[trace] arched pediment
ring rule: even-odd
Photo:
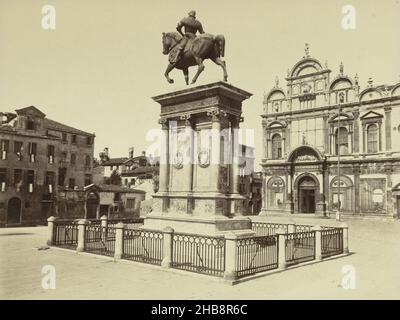
[[[274,121],[273,121],[267,125],[267,128],[271,129],[278,128],[283,128],[287,126],[287,124],[285,122],[276,120]]]
[[[375,88],[367,88],[362,91],[359,96],[360,96],[360,101],[364,101],[378,99],[382,97],[382,92],[379,90]]]
[[[351,115],[344,113],[341,112],[340,114],[341,115],[335,114],[330,118],[329,118],[328,122],[335,122],[339,120],[338,118],[339,116],[341,121],[352,120],[354,119],[353,115]]]
[[[391,91],[391,96],[395,96],[399,95],[400,97],[400,83],[399,83],[395,85],[394,85]]]
[[[353,86],[353,84],[350,78],[346,76],[339,76],[333,80],[329,86],[330,90],[341,89],[352,88]]]
[[[322,156],[320,152],[315,148],[311,146],[305,145],[304,145],[295,149],[289,154],[288,158],[288,162],[305,162],[320,161],[322,160]]]
[[[312,58],[306,58],[301,60],[297,63],[295,65],[292,69],[290,73],[290,77],[296,77],[315,73],[320,71],[323,70],[321,63],[316,59]]]
[[[279,88],[274,88],[267,94],[266,99],[268,101],[279,100],[286,99],[286,96],[283,90]]]

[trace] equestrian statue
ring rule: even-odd
[[[190,11],[187,17],[183,18],[178,24],[176,30],[179,32],[162,33],[163,54],[169,55],[169,63],[165,72],[165,76],[169,83],[173,83],[175,81],[169,77],[169,72],[175,68],[182,70],[184,75],[186,84],[189,85],[189,67],[197,65],[198,69],[191,82],[192,84],[196,82],[200,74],[204,69],[203,60],[210,59],[216,64],[220,66],[223,70],[223,80],[227,81],[226,63],[220,57],[224,57],[225,45],[225,39],[223,35],[218,35],[214,36],[204,32],[202,25],[196,18],[196,11]],[[181,31],[184,27],[184,33]],[[196,37],[197,32],[200,34]]]

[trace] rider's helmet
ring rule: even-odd
[[[188,12],[188,15],[195,18],[196,16],[196,11],[194,10],[192,10]]]

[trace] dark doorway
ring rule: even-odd
[[[7,216],[7,224],[13,224],[20,223],[21,221],[21,208],[22,204],[20,199],[13,197],[15,198],[11,198],[8,203]]]
[[[299,201],[300,199],[299,206],[299,212],[302,213],[315,213],[315,190],[309,189],[311,190],[305,189],[301,189],[299,192]]]
[[[99,198],[97,194],[93,192],[90,192],[87,197],[86,204],[86,210],[87,216],[86,214],[86,219],[96,219],[97,217],[97,210],[99,203]]]
[[[313,178],[307,176],[303,178],[299,181],[298,196],[299,205],[298,209],[299,213],[315,213],[316,207],[316,195],[317,185]]]

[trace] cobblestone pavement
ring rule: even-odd
[[[296,268],[231,286],[202,278],[168,272],[143,265],[113,261],[86,254],[77,254],[72,251],[62,251],[57,249],[37,250],[45,244],[47,231],[46,227],[8,228],[0,230],[0,298],[5,299],[396,299],[400,298],[400,221],[385,222],[377,221],[354,220],[349,222],[350,230],[350,250],[354,253],[349,256],[306,266]],[[346,290],[341,287],[342,269],[346,265],[355,266],[356,276],[356,290]],[[54,265],[56,272],[56,289],[42,289],[41,282],[43,276],[41,270],[44,265]]]

